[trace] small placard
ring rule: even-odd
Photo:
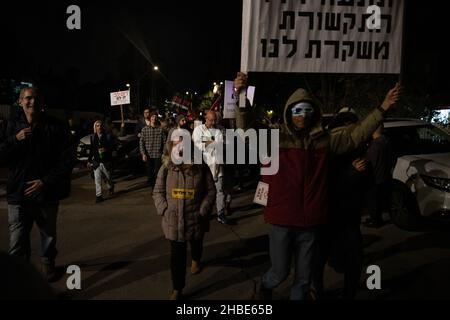
[[[130,104],[130,90],[126,91],[124,91],[114,92],[110,93],[111,106],[115,106],[120,105]]]
[[[195,195],[195,190],[193,189],[187,189],[176,188],[172,189],[172,198],[175,199],[191,200],[194,199]]]
[[[269,189],[269,185],[268,184],[263,182],[259,182],[256,190],[253,202],[260,205],[267,206]]]

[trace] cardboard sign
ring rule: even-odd
[[[114,92],[110,93],[111,105],[112,106],[122,105],[126,104],[130,104],[130,90],[126,91]]]
[[[256,190],[253,202],[260,205],[267,206],[269,189],[269,185],[268,184],[263,182],[259,182]]]

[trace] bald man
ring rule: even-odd
[[[205,124],[196,127],[193,132],[193,140],[196,147],[203,152],[203,159],[210,169],[215,183],[217,193],[216,194],[216,205],[218,218],[217,218],[220,223],[229,225],[232,224],[230,220],[225,217],[225,196],[223,188],[224,180],[224,174],[223,165],[219,163],[218,156],[214,147],[214,144],[223,143],[223,134],[217,127],[217,115],[215,111],[207,111],[205,118]]]

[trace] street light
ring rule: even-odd
[[[127,88],[130,88],[130,84],[128,82],[126,85]]]
[[[150,79],[151,87],[149,93],[148,101],[148,105],[151,106],[155,95],[154,81],[155,83],[154,74],[155,72],[159,72],[159,66],[153,64],[153,68],[150,68],[145,71],[135,82],[136,82],[136,86],[137,106],[138,113],[140,113],[141,97],[141,82],[150,72]]]

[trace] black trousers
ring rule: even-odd
[[[154,187],[159,170],[162,164],[162,162],[161,158],[148,158],[147,162],[146,163],[147,172],[148,180],[147,179],[148,184],[152,187]]]
[[[187,242],[182,242],[170,241],[171,247],[171,272],[173,288],[175,290],[181,291],[185,286],[186,271],[187,261]],[[200,262],[202,256],[203,248],[203,239],[190,241],[191,251],[191,256],[194,261]]]
[[[363,239],[359,225],[350,224],[338,231],[338,237],[343,244],[338,251],[338,255],[342,258],[341,262],[344,268],[345,282],[343,296],[344,299],[354,299],[356,295],[363,268]]]
[[[379,184],[374,184],[367,192],[366,197],[367,209],[371,220],[377,223],[382,223],[383,219],[382,215],[384,210],[390,209],[385,206],[390,203],[391,180],[383,183]]]
[[[314,259],[313,282],[313,287],[321,300],[324,295],[324,270],[327,263],[337,272],[344,273],[345,277],[344,283],[343,298],[351,300],[355,298],[362,272],[363,266],[363,240],[359,223],[350,222],[337,225],[333,225],[323,226],[319,229],[318,238],[319,249]]]

